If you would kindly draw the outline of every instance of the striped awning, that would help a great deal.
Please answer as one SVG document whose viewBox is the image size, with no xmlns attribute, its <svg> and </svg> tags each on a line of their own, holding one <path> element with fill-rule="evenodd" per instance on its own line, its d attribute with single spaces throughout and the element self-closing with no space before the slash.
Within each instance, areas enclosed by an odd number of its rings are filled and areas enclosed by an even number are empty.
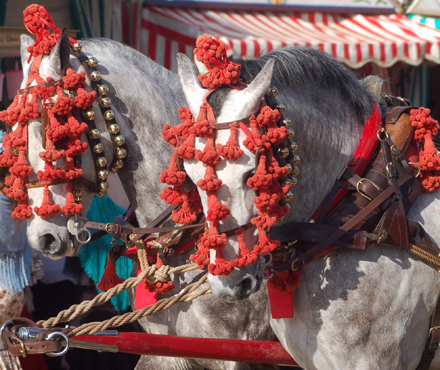
<svg viewBox="0 0 440 370">
<path fill-rule="evenodd" d="M 175 53 L 182 52 L 191 55 L 197 37 L 205 33 L 216 35 L 232 49 L 235 57 L 255 58 L 261 54 L 286 46 L 306 46 L 324 50 L 352 68 L 358 68 L 369 62 L 373 62 L 382 67 L 388 67 L 400 61 L 413 65 L 420 65 L 425 59 L 440 64 L 440 31 L 416 22 L 403 15 L 396 14 L 388 15 L 344 15 L 320 13 L 231 11 L 148 6 L 143 9 L 141 29 L 141 37 L 138 41 L 138 48 L 152 59 L 169 69 L 176 70 Z"/>
<path fill-rule="evenodd" d="M 408 15 L 408 17 L 414 21 L 436 29 L 440 29 L 440 18 L 429 17 L 425 17 L 420 15 L 412 14 Z"/>
</svg>

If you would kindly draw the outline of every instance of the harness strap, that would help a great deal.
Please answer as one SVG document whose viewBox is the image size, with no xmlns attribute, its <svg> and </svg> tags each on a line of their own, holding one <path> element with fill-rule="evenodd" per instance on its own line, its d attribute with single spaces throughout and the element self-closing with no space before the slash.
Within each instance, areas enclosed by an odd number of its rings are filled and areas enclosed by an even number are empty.
<svg viewBox="0 0 440 370">
<path fill-rule="evenodd" d="M 425 347 L 419 364 L 415 370 L 429 370 L 431 363 L 434 358 L 440 342 L 440 297 L 439 295 L 431 320 L 430 327 Z"/>
<path fill-rule="evenodd" d="M 389 197 L 394 193 L 394 186 L 390 186 L 364 208 L 327 238 L 316 246 L 310 249 L 304 254 L 293 261 L 290 260 L 279 264 L 272 267 L 272 272 L 277 273 L 291 269 L 295 270 L 313 260 L 314 257 L 331 245 L 348 231 L 358 224 L 363 218 L 368 216 L 372 211 L 378 207 Z M 399 187 L 415 177 L 406 173 L 398 182 Z"/>
</svg>

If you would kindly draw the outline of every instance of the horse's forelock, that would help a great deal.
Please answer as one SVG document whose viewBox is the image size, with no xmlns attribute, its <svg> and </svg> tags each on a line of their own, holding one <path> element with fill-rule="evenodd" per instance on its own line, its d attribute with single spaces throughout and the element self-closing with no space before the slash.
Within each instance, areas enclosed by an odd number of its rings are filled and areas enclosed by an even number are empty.
<svg viewBox="0 0 440 370">
<path fill-rule="evenodd" d="M 227 95 L 231 92 L 231 87 L 227 86 L 226 86 L 219 88 L 213 92 L 208 96 L 207 100 L 213 110 L 215 117 L 218 117 L 220 113 L 223 106 L 223 104 L 226 99 Z"/>
</svg>

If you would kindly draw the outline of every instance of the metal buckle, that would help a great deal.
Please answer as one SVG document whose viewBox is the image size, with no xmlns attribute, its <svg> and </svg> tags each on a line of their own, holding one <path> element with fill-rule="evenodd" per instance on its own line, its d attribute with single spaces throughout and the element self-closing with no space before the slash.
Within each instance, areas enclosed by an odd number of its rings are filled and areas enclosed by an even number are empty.
<svg viewBox="0 0 440 370">
<path fill-rule="evenodd" d="M 357 192 L 361 194 L 361 196 L 362 196 L 371 202 L 373 199 L 360 189 L 360 186 L 363 181 L 370 183 L 380 194 L 382 191 L 382 189 L 381 189 L 374 183 L 370 180 L 366 178 L 362 178 L 357 182 L 356 187 Z"/>
<path fill-rule="evenodd" d="M 300 259 L 298 258 L 297 258 L 292 262 L 290 270 L 293 271 L 299 270 L 297 269 L 299 268 L 294 268 L 294 264 Z"/>
<path fill-rule="evenodd" d="M 440 329 L 440 326 L 434 326 L 436 327 L 432 327 L 429 331 L 427 338 L 428 339 L 429 339 L 431 335 L 433 330 L 437 330 Z"/>
<path fill-rule="evenodd" d="M 417 167 L 417 174 L 415 176 L 416 178 L 419 177 L 419 176 L 421 172 L 420 166 L 417 163 L 413 162 L 409 162 L 409 165 L 413 165 Z"/>
<path fill-rule="evenodd" d="M 107 233 L 111 234 L 111 233 L 109 229 L 112 224 L 113 223 L 107 223 L 104 228 Z"/>
</svg>

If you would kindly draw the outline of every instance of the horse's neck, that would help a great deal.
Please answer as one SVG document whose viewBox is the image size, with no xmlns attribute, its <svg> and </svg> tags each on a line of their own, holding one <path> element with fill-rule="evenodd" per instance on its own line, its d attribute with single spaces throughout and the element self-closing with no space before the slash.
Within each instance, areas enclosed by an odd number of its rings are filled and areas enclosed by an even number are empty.
<svg viewBox="0 0 440 370">
<path fill-rule="evenodd" d="M 293 190 L 294 197 L 291 203 L 291 210 L 285 218 L 285 223 L 292 222 L 305 222 L 310 218 L 329 193 L 336 179 L 343 169 L 351 160 L 359 144 L 362 133 L 362 126 L 356 123 L 356 117 L 349 118 L 349 114 L 343 111 L 344 108 L 335 106 L 331 112 L 321 112 L 320 107 L 314 110 L 302 109 L 290 99 L 280 94 L 280 100 L 287 105 L 287 112 L 292 112 L 292 127 L 295 132 L 294 141 L 298 142 L 299 146 L 297 153 L 300 158 L 298 184 Z"/>
<path fill-rule="evenodd" d="M 117 121 L 126 140 L 127 157 L 124 161 L 124 167 L 117 172 L 138 219 L 140 226 L 144 226 L 158 215 L 167 205 L 158 197 L 164 186 L 160 182 L 160 173 L 167 168 L 172 149 L 162 138 L 161 132 L 166 123 L 172 125 L 179 123 L 178 112 L 179 106 L 185 103 L 178 76 L 166 70 L 146 57 L 141 70 L 135 66 L 131 65 L 130 61 L 102 54 L 96 56 L 102 66 L 110 72 L 102 77 L 110 87 L 109 95 L 115 108 Z"/>
</svg>

